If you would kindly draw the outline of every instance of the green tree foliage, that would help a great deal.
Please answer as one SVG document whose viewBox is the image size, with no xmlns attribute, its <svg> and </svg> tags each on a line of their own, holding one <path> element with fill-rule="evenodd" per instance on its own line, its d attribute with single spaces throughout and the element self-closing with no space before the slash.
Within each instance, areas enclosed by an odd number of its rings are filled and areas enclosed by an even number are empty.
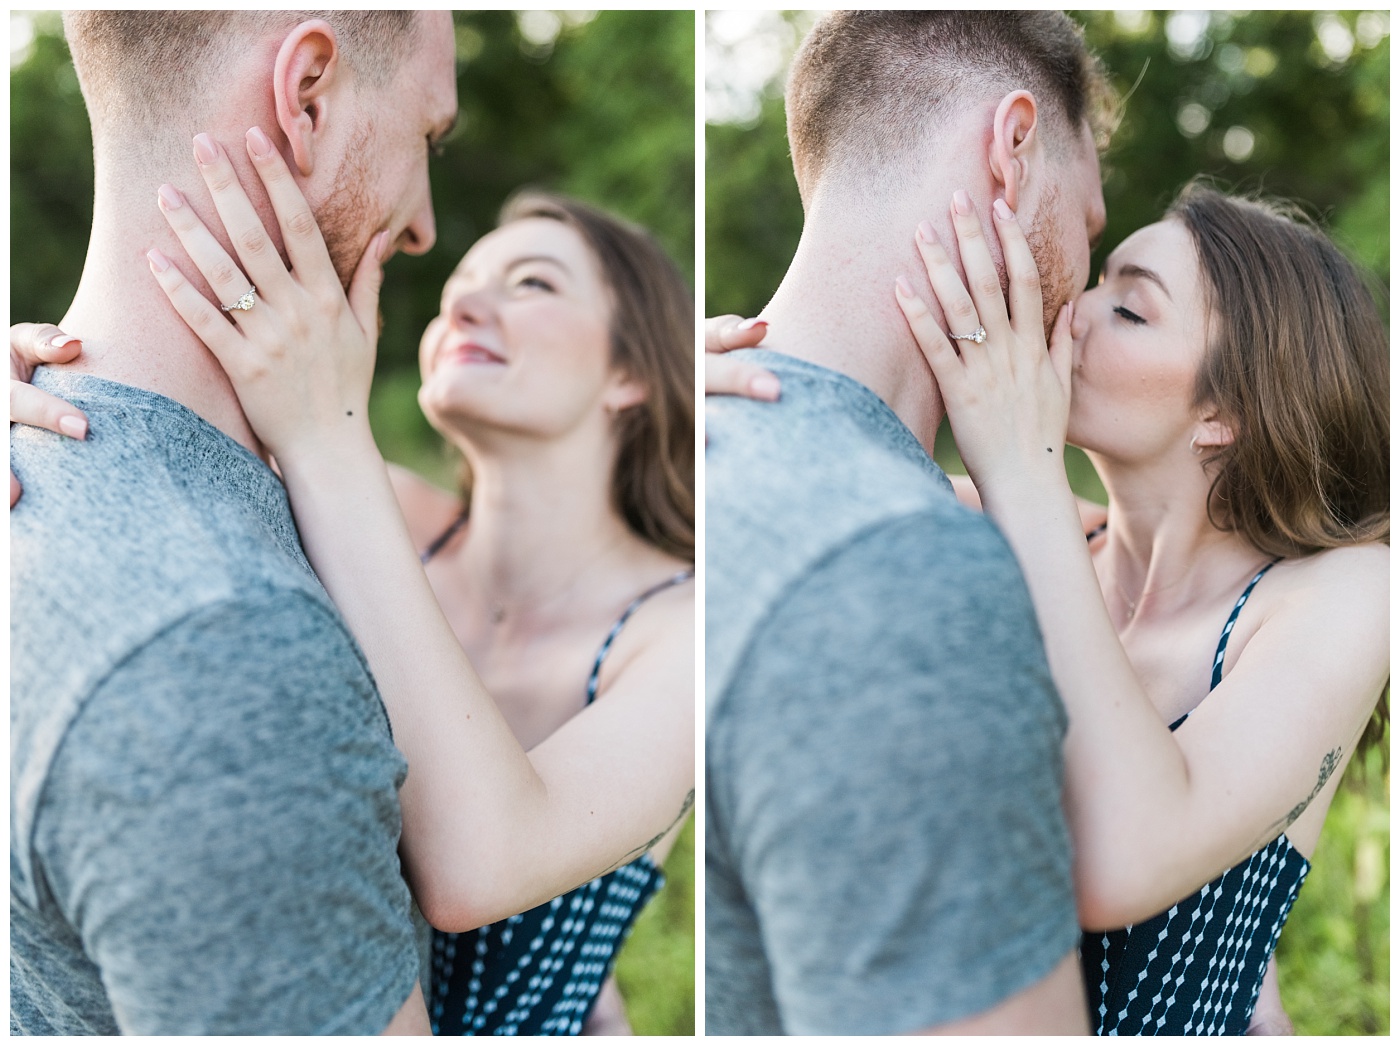
<svg viewBox="0 0 1400 1046">
<path fill-rule="evenodd" d="M 1104 241 L 1111 247 L 1137 228 L 1156 220 L 1176 189 L 1196 174 L 1210 175 L 1228 187 L 1301 200 L 1356 259 L 1388 283 L 1389 35 L 1375 36 L 1389 20 L 1378 13 L 1316 13 L 1303 11 L 1132 13 L 1077 12 L 1089 42 L 1113 72 L 1115 83 L 1125 95 L 1136 81 L 1104 165 L 1104 190 L 1110 220 Z"/>
<path fill-rule="evenodd" d="M 460 118 L 458 128 L 430 168 L 438 232 L 438 245 L 425 257 L 396 256 L 388 265 L 382 301 L 385 324 L 371 405 L 371 420 L 385 455 L 449 484 L 453 464 L 417 407 L 417 344 L 426 323 L 436 314 L 442 285 L 466 249 L 492 226 L 503 201 L 524 185 L 572 194 L 650 228 L 687 275 L 694 270 L 694 14 L 690 11 L 521 12 L 476 11 L 455 13 Z M 26 51 L 11 59 L 11 318 L 56 320 L 64 314 L 79 281 L 92 217 L 93 178 L 90 129 L 56 12 L 30 16 L 34 34 Z M 670 884 L 646 914 L 623 956 L 622 981 L 637 1032 L 658 1034 L 692 1034 L 694 1007 L 694 832 L 687 832 L 668 863 Z"/>
</svg>

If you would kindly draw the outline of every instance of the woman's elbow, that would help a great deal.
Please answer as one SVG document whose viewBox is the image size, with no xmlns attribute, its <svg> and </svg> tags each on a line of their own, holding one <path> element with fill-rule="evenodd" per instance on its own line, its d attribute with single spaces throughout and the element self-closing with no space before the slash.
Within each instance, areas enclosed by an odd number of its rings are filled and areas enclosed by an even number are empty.
<svg viewBox="0 0 1400 1046">
<path fill-rule="evenodd" d="M 495 921 L 498 908 L 488 895 L 491 884 L 461 873 L 455 869 L 422 870 L 416 875 L 410 875 L 409 880 L 415 902 L 426 921 L 438 931 L 453 933 L 466 932 Z"/>
<path fill-rule="evenodd" d="M 1081 928 L 1089 932 L 1103 932 L 1122 928 L 1156 914 L 1151 885 L 1120 869 L 1088 867 L 1082 862 L 1075 867 L 1075 889 L 1077 913 Z"/>
</svg>

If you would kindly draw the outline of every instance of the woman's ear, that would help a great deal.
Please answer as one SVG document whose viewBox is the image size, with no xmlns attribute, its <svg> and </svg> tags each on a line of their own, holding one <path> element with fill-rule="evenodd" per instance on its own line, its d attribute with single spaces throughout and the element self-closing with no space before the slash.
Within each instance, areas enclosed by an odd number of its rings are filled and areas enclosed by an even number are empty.
<svg viewBox="0 0 1400 1046">
<path fill-rule="evenodd" d="M 1008 94 L 999 103 L 993 119 L 992 136 L 989 153 L 989 163 L 994 181 L 1001 186 L 1007 204 L 1013 211 L 1017 210 L 1020 196 L 1032 173 L 1032 163 L 1039 163 L 1037 125 L 1038 112 L 1036 100 L 1029 91 L 1019 90 Z"/>
<path fill-rule="evenodd" d="M 604 394 L 603 403 L 605 411 L 611 415 L 616 415 L 625 410 L 645 402 L 649 392 L 647 385 L 639 379 L 618 375 L 610 385 Z"/>
<path fill-rule="evenodd" d="M 1215 408 L 1211 407 L 1206 409 L 1192 430 L 1192 449 L 1212 450 L 1232 444 L 1234 439 L 1233 426 L 1218 413 Z"/>
<path fill-rule="evenodd" d="M 317 142 L 328 115 L 332 88 L 337 80 L 339 51 L 334 29 L 325 20 L 313 19 L 298 24 L 285 38 L 277 53 L 273 81 L 275 119 L 290 145 L 293 164 L 303 177 L 310 176 L 314 170 Z"/>
</svg>

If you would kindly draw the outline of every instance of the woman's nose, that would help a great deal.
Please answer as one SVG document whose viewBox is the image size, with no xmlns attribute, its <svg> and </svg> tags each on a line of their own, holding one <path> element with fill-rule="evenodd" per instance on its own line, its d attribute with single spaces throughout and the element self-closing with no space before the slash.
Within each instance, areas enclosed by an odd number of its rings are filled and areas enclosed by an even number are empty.
<svg viewBox="0 0 1400 1046">
<path fill-rule="evenodd" d="M 458 293 L 452 300 L 450 316 L 453 326 L 480 326 L 486 322 L 490 314 L 491 308 L 488 295 L 482 290 Z"/>
</svg>

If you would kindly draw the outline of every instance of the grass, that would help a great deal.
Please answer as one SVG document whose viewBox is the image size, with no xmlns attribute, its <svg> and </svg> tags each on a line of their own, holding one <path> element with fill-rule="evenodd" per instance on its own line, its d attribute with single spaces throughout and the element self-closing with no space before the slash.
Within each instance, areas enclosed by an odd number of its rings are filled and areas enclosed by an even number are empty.
<svg viewBox="0 0 1400 1046">
<path fill-rule="evenodd" d="M 1352 760 L 1331 808 L 1309 875 L 1281 936 L 1278 953 L 1281 1000 L 1299 1034 L 1389 1035 L 1389 774 L 1377 750 Z M 1389 747 L 1389 731 L 1381 744 Z"/>
<path fill-rule="evenodd" d="M 634 1032 L 639 1035 L 694 1035 L 695 1019 L 695 821 L 691 818 L 666 861 L 667 885 L 641 915 L 618 960 L 616 974 Z"/>
</svg>

